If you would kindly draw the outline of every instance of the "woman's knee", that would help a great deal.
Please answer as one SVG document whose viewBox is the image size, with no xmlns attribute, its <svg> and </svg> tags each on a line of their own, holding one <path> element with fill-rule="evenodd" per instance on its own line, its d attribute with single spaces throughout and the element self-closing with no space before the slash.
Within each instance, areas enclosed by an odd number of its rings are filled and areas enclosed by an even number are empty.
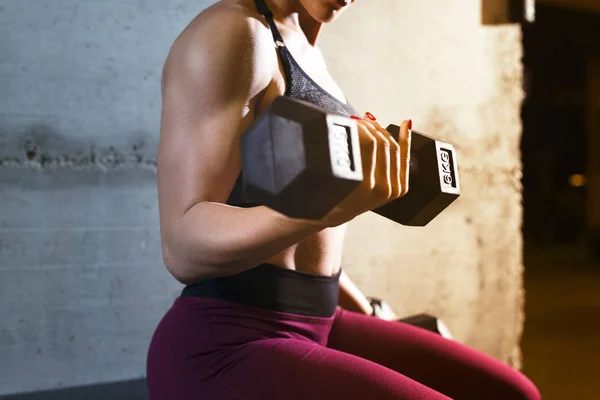
<svg viewBox="0 0 600 400">
<path fill-rule="evenodd" d="M 473 376 L 471 389 L 476 398 L 511 400 L 541 400 L 541 395 L 535 384 L 525 375 L 521 372 L 497 360 L 494 364 L 480 370 L 484 374 L 478 378 Z"/>
<path fill-rule="evenodd" d="M 527 376 L 520 372 L 514 369 L 513 375 L 510 380 L 509 386 L 514 390 L 514 398 L 517 400 L 541 400 L 541 395 L 537 387 Z"/>
</svg>

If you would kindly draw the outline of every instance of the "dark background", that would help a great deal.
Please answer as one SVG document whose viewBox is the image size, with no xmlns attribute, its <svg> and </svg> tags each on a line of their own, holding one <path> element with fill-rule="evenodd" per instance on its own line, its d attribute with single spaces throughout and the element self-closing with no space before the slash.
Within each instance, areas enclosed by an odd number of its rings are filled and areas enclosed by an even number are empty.
<svg viewBox="0 0 600 400">
<path fill-rule="evenodd" d="M 524 25 L 523 31 L 526 98 L 522 110 L 523 126 L 522 147 L 525 263 L 526 317 L 522 346 L 524 371 L 540 388 L 545 399 L 600 399 L 600 365 L 597 360 L 600 353 L 600 268 L 597 229 L 588 220 L 586 212 L 589 185 L 575 186 L 570 183 L 570 176 L 587 174 L 588 155 L 594 153 L 588 148 L 589 137 L 600 132 L 588 132 L 586 121 L 587 64 L 591 60 L 600 58 L 600 15 L 538 5 L 535 23 Z"/>
</svg>

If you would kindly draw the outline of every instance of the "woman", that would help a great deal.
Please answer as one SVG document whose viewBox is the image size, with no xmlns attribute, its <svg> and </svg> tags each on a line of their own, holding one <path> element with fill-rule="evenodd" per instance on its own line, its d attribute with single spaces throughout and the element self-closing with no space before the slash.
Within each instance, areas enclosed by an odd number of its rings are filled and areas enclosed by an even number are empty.
<svg viewBox="0 0 600 400">
<path fill-rule="evenodd" d="M 350 0 L 221 0 L 201 13 L 184 31 L 172 46 L 163 74 L 163 108 L 158 165 L 158 180 L 161 232 L 165 265 L 173 276 L 187 286 L 160 323 L 151 342 L 148 358 L 148 385 L 151 400 L 232 399 L 260 400 L 267 399 L 540 399 L 537 390 L 523 375 L 494 359 L 432 333 L 408 325 L 373 317 L 370 303 L 341 270 L 345 224 L 362 213 L 404 195 L 408 187 L 408 156 L 410 148 L 410 120 L 402 123 L 399 144 L 368 113 L 360 119 L 328 73 L 316 43 L 324 24 L 338 17 L 350 4 Z M 307 101 L 333 112 L 353 117 L 358 125 L 365 178 L 363 184 L 321 221 L 296 220 L 245 200 L 240 190 L 240 134 L 280 94 Z"/>
</svg>

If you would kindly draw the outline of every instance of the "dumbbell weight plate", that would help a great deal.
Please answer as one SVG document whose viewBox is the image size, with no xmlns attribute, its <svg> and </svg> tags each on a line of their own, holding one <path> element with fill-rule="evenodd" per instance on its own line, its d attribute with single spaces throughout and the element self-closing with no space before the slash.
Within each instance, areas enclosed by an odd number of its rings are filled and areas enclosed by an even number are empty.
<svg viewBox="0 0 600 400">
<path fill-rule="evenodd" d="M 241 137 L 244 192 L 252 201 L 269 207 L 293 218 L 312 219 L 322 219 L 360 184 L 363 178 L 357 127 L 356 122 L 349 118 L 327 112 L 313 104 L 284 96 L 280 96 L 274 100 L 266 111 L 250 125 Z"/>
</svg>

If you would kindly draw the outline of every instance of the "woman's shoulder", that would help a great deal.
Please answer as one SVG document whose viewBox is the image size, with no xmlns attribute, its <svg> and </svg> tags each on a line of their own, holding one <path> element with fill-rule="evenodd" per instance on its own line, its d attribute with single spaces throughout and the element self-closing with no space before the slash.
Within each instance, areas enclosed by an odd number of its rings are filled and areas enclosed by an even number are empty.
<svg viewBox="0 0 600 400">
<path fill-rule="evenodd" d="M 228 59 L 235 55 L 238 60 L 241 54 L 245 55 L 246 60 L 268 60 L 275 57 L 273 38 L 263 17 L 255 8 L 253 0 L 221 0 L 205 9 L 196 16 L 175 40 L 170 51 L 171 55 L 177 54 L 177 59 L 186 58 L 210 57 L 214 59 Z"/>
<path fill-rule="evenodd" d="M 200 12 L 190 23 L 184 30 L 178 39 L 192 37 L 198 39 L 203 38 L 225 44 L 242 40 L 246 41 L 250 40 L 258 45 L 268 43 L 272 48 L 272 37 L 263 16 L 259 13 L 254 4 L 254 0 L 221 0 Z"/>
<path fill-rule="evenodd" d="M 276 53 L 273 40 L 269 30 L 264 24 L 262 15 L 250 5 L 254 4 L 252 0 L 221 0 L 204 10 L 194 18 L 173 43 L 164 66 L 163 75 L 163 89 L 170 82 L 180 82 L 185 86 L 203 88 L 206 92 L 206 87 L 214 84 L 223 89 L 237 83 L 241 86 L 248 87 L 249 95 L 254 95 L 264 89 L 271 81 L 278 66 Z"/>
</svg>

